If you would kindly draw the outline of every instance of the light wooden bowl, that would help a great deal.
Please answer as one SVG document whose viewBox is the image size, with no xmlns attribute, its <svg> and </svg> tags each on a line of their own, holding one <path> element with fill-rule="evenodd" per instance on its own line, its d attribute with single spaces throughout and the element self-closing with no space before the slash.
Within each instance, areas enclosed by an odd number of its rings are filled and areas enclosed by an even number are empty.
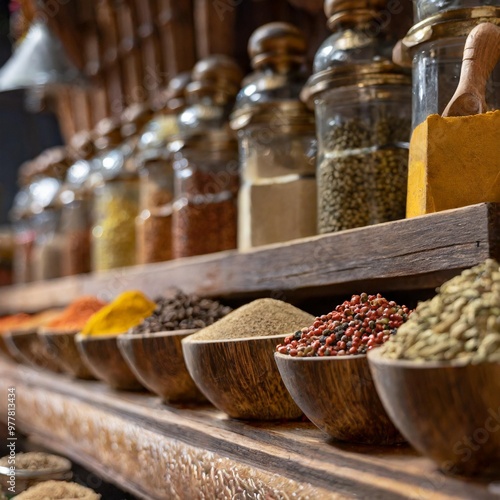
<svg viewBox="0 0 500 500">
<path fill-rule="evenodd" d="M 111 388 L 119 390 L 141 390 L 143 387 L 132 372 L 123 357 L 118 347 L 117 340 L 117 336 L 87 336 L 80 333 L 75 336 L 75 341 L 84 362 L 91 373 L 98 379 L 108 384 Z"/>
<path fill-rule="evenodd" d="M 273 359 L 273 354 L 276 344 L 283 340 L 284 334 L 274 336 L 227 340 L 197 341 L 188 336 L 182 342 L 184 356 L 189 373 L 205 397 L 222 411 L 231 417 L 239 419 L 262 420 L 295 419 L 303 415 L 285 388 Z"/>
<path fill-rule="evenodd" d="M 45 345 L 38 336 L 36 328 L 29 330 L 21 330 L 3 333 L 6 344 L 12 356 L 20 363 L 30 365 L 34 367 L 48 370 L 57 373 L 62 373 L 62 368 L 56 354 Z"/>
<path fill-rule="evenodd" d="M 313 423 L 322 430 L 337 440 L 355 443 L 385 445 L 405 442 L 386 413 L 378 396 L 370 372 L 366 355 L 352 355 L 340 357 L 296 357 L 275 353 L 275 360 L 284 383 L 296 403 Z"/>
<path fill-rule="evenodd" d="M 118 346 L 124 358 L 132 371 L 143 385 L 153 392 L 161 397 L 164 402 L 171 403 L 206 402 L 206 398 L 201 393 L 188 372 L 183 356 L 181 340 L 199 330 L 179 330 L 145 334 L 129 334 L 121 335 L 118 339 Z"/>
<path fill-rule="evenodd" d="M 85 364 L 75 342 L 75 338 L 78 332 L 55 332 L 49 329 L 42 328 L 37 332 L 41 340 L 51 352 L 55 353 L 62 368 L 65 372 L 75 378 L 91 380 L 95 378 Z"/>
<path fill-rule="evenodd" d="M 462 362 L 431 362 L 423 364 L 410 361 L 385 359 L 374 349 L 368 356 L 370 366 L 377 390 L 388 413 L 403 435 L 419 452 L 433 460 L 442 471 L 453 474 L 471 476 L 500 477 L 500 363 L 485 363 L 477 365 L 467 365 Z"/>
</svg>

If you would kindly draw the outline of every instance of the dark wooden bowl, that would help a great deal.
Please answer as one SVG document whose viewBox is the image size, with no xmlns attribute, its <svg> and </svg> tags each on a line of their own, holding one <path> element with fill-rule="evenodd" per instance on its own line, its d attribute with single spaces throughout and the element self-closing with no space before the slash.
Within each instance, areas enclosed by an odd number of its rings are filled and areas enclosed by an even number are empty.
<svg viewBox="0 0 500 500">
<path fill-rule="evenodd" d="M 313 423 L 322 430 L 337 440 L 355 443 L 385 445 L 405 442 L 387 415 L 377 394 L 365 355 L 356 355 L 340 357 L 296 357 L 275 353 L 275 360 L 284 383 L 296 403 Z"/>
<path fill-rule="evenodd" d="M 452 474 L 469 476 L 500 477 L 500 363 L 486 363 L 475 365 L 467 365 L 458 361 L 446 363 L 442 362 L 417 363 L 410 361 L 383 359 L 377 349 L 367 355 L 377 390 L 388 413 L 405 438 L 422 454 L 432 459 L 442 471 Z"/>
<path fill-rule="evenodd" d="M 12 355 L 8 347 L 6 339 L 4 334 L 0 332 L 0 356 L 11 361 L 13 361 L 17 362 L 16 358 Z"/>
<path fill-rule="evenodd" d="M 118 347 L 117 336 L 87 336 L 80 333 L 75 336 L 75 341 L 84 362 L 91 373 L 98 379 L 108 384 L 111 388 L 119 390 L 141 390 L 143 387 L 132 372 L 123 357 Z"/>
<path fill-rule="evenodd" d="M 201 391 L 212 404 L 231 417 L 239 419 L 262 420 L 295 419 L 303 415 L 285 388 L 273 359 L 273 354 L 276 344 L 283 340 L 283 334 L 274 336 L 228 340 L 206 341 L 197 341 L 188 336 L 182 342 L 184 356 L 189 373 Z"/>
<path fill-rule="evenodd" d="M 42 342 L 44 342 L 47 348 L 57 356 L 60 365 L 65 372 L 75 378 L 91 380 L 95 378 L 83 361 L 76 344 L 75 339 L 77 332 L 55 332 L 48 329 L 40 329 L 38 333 Z"/>
<path fill-rule="evenodd" d="M 164 402 L 171 403 L 206 402 L 206 398 L 201 393 L 188 372 L 183 356 L 181 340 L 194 333 L 198 330 L 181 330 L 177 331 L 160 332 L 152 334 L 122 335 L 118 338 L 118 346 L 124 358 L 132 371 L 143 385 L 153 392 L 161 397 Z"/>
<path fill-rule="evenodd" d="M 37 333 L 36 329 L 30 330 L 22 330 L 6 332 L 3 336 L 10 353 L 18 363 L 30 365 L 34 367 L 48 370 L 57 373 L 61 373 L 62 369 L 56 353 L 49 349 L 41 340 Z"/>
</svg>

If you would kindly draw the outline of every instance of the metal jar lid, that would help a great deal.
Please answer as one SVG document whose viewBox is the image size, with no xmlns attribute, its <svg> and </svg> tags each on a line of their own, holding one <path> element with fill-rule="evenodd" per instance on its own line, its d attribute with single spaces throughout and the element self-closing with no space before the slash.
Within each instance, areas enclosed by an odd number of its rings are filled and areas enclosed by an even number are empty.
<svg viewBox="0 0 500 500">
<path fill-rule="evenodd" d="M 237 104 L 231 116 L 231 128 L 236 131 L 252 125 L 261 124 L 269 125 L 285 133 L 302 132 L 306 133 L 314 131 L 315 127 L 314 116 L 300 100 L 300 91 L 307 78 L 303 70 L 306 57 L 307 44 L 304 36 L 300 30 L 291 24 L 279 22 L 264 25 L 257 29 L 250 38 L 248 48 L 252 66 L 256 71 L 246 78 L 246 85 L 240 92 L 237 99 Z"/>
<path fill-rule="evenodd" d="M 467 37 L 470 31 L 479 24 L 486 22 L 490 22 L 500 26 L 500 7 L 488 6 L 476 7 L 452 10 L 440 13 L 429 17 L 414 25 L 396 47 L 393 56 L 394 62 L 403 66 L 409 66 L 414 53 L 422 44 L 433 41 L 445 38 L 462 37 Z"/>
</svg>

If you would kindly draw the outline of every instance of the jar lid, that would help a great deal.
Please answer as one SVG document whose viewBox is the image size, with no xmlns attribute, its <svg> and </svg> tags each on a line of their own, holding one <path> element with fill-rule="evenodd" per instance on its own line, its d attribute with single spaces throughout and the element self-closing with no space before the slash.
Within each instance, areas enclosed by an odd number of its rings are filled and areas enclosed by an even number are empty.
<svg viewBox="0 0 500 500">
<path fill-rule="evenodd" d="M 128 138 L 141 131 L 153 116 L 153 111 L 149 105 L 142 103 L 134 103 L 126 108 L 121 115 L 121 134 L 123 138 Z"/>
<path fill-rule="evenodd" d="M 248 43 L 248 53 L 251 59 L 252 68 L 257 69 L 269 66 L 275 71 L 279 70 L 280 66 L 285 66 L 285 70 L 291 64 L 301 66 L 305 61 L 305 57 L 307 46 L 305 38 L 302 32 L 297 28 L 291 24 L 282 22 L 274 22 L 263 25 L 256 30 L 251 36 Z"/>
<path fill-rule="evenodd" d="M 166 103 L 166 110 L 172 112 L 180 112 L 186 105 L 186 89 L 191 80 L 191 72 L 183 72 L 170 80 L 165 93 Z"/>
<path fill-rule="evenodd" d="M 37 178 L 42 177 L 52 177 L 62 182 L 71 163 L 70 155 L 68 149 L 63 146 L 57 146 L 44 150 L 38 157 L 36 163 L 36 168 L 33 176 Z"/>
<path fill-rule="evenodd" d="M 411 71 L 388 61 L 381 61 L 370 64 L 349 65 L 333 68 L 319 72 L 311 76 L 301 94 L 301 98 L 308 106 L 312 108 L 314 104 L 314 99 L 321 93 L 331 89 L 356 85 L 360 87 L 387 85 L 405 85 L 409 86 L 412 84 Z"/>
<path fill-rule="evenodd" d="M 224 55 L 213 55 L 201 60 L 195 65 L 191 74 L 192 81 L 186 86 L 186 95 L 192 103 L 192 98 L 203 96 L 213 96 L 218 101 L 226 102 L 235 97 L 240 87 L 241 81 L 243 76 L 240 68 L 234 59 Z"/>
<path fill-rule="evenodd" d="M 101 120 L 97 123 L 92 133 L 95 145 L 98 150 L 102 150 L 111 147 L 117 146 L 122 141 L 121 128 L 121 124 L 118 119 L 109 117 Z"/>
<path fill-rule="evenodd" d="M 74 134 L 70 141 L 70 147 L 74 156 L 77 158 L 83 158 L 88 159 L 95 155 L 96 149 L 92 139 L 92 133 L 88 130 L 82 130 L 75 134 Z"/>
<path fill-rule="evenodd" d="M 257 123 L 273 125 L 281 131 L 305 131 L 314 130 L 314 116 L 303 104 L 300 100 L 300 92 L 306 81 L 307 77 L 304 68 L 306 45 L 306 41 L 301 31 L 293 25 L 286 23 L 269 23 L 257 29 L 252 35 L 249 41 L 248 50 L 255 72 L 246 77 L 244 86 L 239 93 L 236 100 L 236 105 L 231 116 L 231 129 L 238 130 Z"/>
<path fill-rule="evenodd" d="M 10 220 L 14 222 L 22 220 L 28 218 L 32 213 L 32 199 L 31 194 L 29 188 L 26 186 L 20 189 L 15 195 L 12 207 L 9 212 L 9 216 Z"/>
<path fill-rule="evenodd" d="M 500 26 L 500 7 L 487 6 L 459 9 L 442 12 L 427 18 L 413 26 L 397 46 L 398 50 L 393 56 L 396 63 L 402 65 L 407 65 L 411 64 L 411 58 L 421 44 L 444 38 L 459 37 L 467 37 L 471 30 L 480 23 L 489 22 Z"/>
</svg>

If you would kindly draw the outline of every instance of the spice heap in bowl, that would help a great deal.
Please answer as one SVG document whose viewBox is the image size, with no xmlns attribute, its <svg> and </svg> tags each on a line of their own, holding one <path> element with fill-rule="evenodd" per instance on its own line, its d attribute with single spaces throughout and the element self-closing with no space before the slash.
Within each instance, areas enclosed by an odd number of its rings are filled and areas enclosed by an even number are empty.
<svg viewBox="0 0 500 500">
<path fill-rule="evenodd" d="M 492 412 L 500 407 L 500 264 L 490 259 L 481 264 L 463 272 L 441 286 L 434 298 L 419 304 L 410 318 L 383 347 L 370 353 L 368 359 L 380 397 L 390 416 L 401 432 L 418 451 L 434 460 L 440 469 L 449 473 L 471 476 L 476 475 L 500 478 L 500 429 Z"/>
<path fill-rule="evenodd" d="M 47 323 L 45 327 L 39 329 L 38 333 L 45 345 L 48 351 L 55 356 L 65 372 L 75 377 L 86 379 L 93 378 L 90 372 L 82 360 L 75 343 L 76 334 L 82 330 L 92 316 L 103 308 L 106 304 L 95 297 L 91 296 L 84 296 L 75 300 L 64 310 L 57 316 Z"/>
<path fill-rule="evenodd" d="M 71 466 L 71 462 L 65 458 L 60 456 L 42 452 L 28 452 L 26 453 L 16 453 L 14 462 L 12 456 L 8 455 L 0 458 L 0 487 L 5 493 L 9 494 L 10 478 L 12 475 L 12 468 L 15 468 L 15 474 L 16 478 L 15 487 L 16 495 L 27 489 L 45 481 L 58 479 L 59 480 L 67 480 L 72 478 Z M 16 498 L 20 498 L 19 494 Z"/>
<path fill-rule="evenodd" d="M 289 336 L 276 347 L 275 360 L 284 383 L 296 403 L 313 423 L 328 434 L 338 440 L 367 444 L 392 444 L 404 441 L 388 417 L 376 392 L 366 357 L 367 352 L 384 344 L 408 318 L 410 311 L 407 307 L 388 300 L 379 294 L 373 295 L 362 293 L 339 305 L 329 313 L 315 318 L 310 325 Z"/>
<path fill-rule="evenodd" d="M 79 350 L 85 363 L 94 376 L 116 389 L 133 390 L 142 389 L 141 385 L 129 368 L 118 348 L 117 337 L 139 324 L 155 310 L 156 304 L 141 292 L 132 290 L 123 293 L 110 303 L 91 316 L 81 332 L 75 338 Z"/>
<path fill-rule="evenodd" d="M 286 337 L 284 343 L 277 346 L 277 352 L 294 356 L 339 356 L 359 354 L 365 354 L 370 350 L 381 345 L 387 341 L 408 318 L 410 311 L 406 306 L 400 306 L 393 301 L 389 301 L 380 295 L 369 295 L 364 293 L 355 296 L 338 306 L 330 313 L 317 317 L 312 325 L 296 332 L 293 336 Z"/>
<path fill-rule="evenodd" d="M 14 498 L 20 500 L 75 500 L 100 500 L 101 496 L 90 489 L 74 482 L 56 481 L 52 480 L 35 485 Z"/>
<path fill-rule="evenodd" d="M 302 412 L 294 403 L 283 384 L 273 359 L 273 349 L 277 342 L 283 339 L 287 332 L 296 330 L 313 321 L 313 316 L 287 303 L 272 299 L 259 299 L 237 309 L 213 324 L 186 338 L 182 342 L 184 355 L 189 372 L 204 395 L 218 408 L 233 418 L 263 420 L 290 419 L 300 417 Z"/>
<path fill-rule="evenodd" d="M 232 309 L 217 301 L 201 298 L 178 291 L 171 297 L 164 297 L 156 299 L 156 307 L 152 314 L 125 335 L 119 337 L 118 344 L 121 352 L 130 368 L 144 386 L 160 396 L 164 402 L 173 403 L 200 402 L 206 400 L 196 386 L 188 372 L 183 357 L 181 341 L 189 335 L 217 321 L 229 313 Z"/>
</svg>

